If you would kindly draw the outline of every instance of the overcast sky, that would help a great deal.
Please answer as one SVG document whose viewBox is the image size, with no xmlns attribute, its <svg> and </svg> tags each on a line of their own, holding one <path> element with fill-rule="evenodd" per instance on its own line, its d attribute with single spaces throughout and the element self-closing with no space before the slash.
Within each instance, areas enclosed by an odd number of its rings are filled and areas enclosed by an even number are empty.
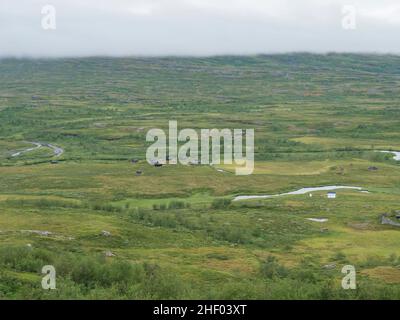
<svg viewBox="0 0 400 320">
<path fill-rule="evenodd" d="M 111 55 L 115 56 L 134 55 L 197 55 L 270 53 L 300 51 L 323 52 L 367 52 L 400 53 L 400 0 L 43 0 L 0 0 L 0 56 L 28 56 L 41 57 Z M 41 12 L 44 5 L 52 5 L 56 10 L 56 30 L 42 28 L 42 20 L 46 15 Z M 355 29 L 347 29 L 352 15 L 347 11 L 343 12 L 343 6 L 354 6 L 356 14 Z M 50 20 L 44 19 L 49 27 Z"/>
</svg>

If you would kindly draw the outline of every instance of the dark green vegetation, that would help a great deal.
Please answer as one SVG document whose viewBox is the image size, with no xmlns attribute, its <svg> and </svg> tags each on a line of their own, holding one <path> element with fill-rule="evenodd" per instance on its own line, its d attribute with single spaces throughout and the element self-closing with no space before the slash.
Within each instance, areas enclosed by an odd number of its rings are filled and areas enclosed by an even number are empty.
<svg viewBox="0 0 400 320">
<path fill-rule="evenodd" d="M 375 150 L 400 150 L 400 56 L 294 54 L 250 57 L 120 59 L 0 60 L 0 298 L 75 298 L 114 299 L 198 298 L 345 299 L 351 298 L 400 299 L 400 229 L 380 223 L 380 215 L 388 212 L 395 221 L 395 211 L 400 209 L 400 166 L 390 155 Z M 168 120 L 177 120 L 179 128 L 255 128 L 256 166 L 252 176 L 235 176 L 230 166 L 221 166 L 225 173 L 208 166 L 174 166 L 152 167 L 145 162 L 146 132 L 152 128 L 168 128 Z M 261 200 L 231 201 L 237 194 L 270 194 L 323 185 L 359 186 L 371 191 L 339 190 L 337 199 L 327 199 L 325 192 Z M 41 267 L 50 264 L 57 269 L 57 290 L 41 290 Z M 343 290 L 341 268 L 347 264 L 355 265 L 358 290 Z M 12 157 L 16 152 L 33 147 L 29 142 L 49 143 L 64 149 L 62 156 L 55 157 L 51 148 L 44 147 Z M 326 223 L 312 222 L 306 218 L 327 218 Z"/>
</svg>

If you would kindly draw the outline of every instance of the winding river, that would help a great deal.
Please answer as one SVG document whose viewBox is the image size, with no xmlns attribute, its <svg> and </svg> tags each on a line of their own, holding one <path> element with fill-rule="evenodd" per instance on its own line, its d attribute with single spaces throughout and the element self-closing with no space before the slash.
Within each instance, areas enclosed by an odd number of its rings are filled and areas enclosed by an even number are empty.
<svg viewBox="0 0 400 320">
<path fill-rule="evenodd" d="M 346 186 L 324 186 L 320 187 L 308 187 L 299 189 L 291 192 L 278 194 L 266 195 L 249 195 L 237 196 L 232 200 L 235 201 L 254 199 L 263 199 L 282 196 L 289 195 L 299 195 L 306 194 L 311 192 L 320 191 L 330 191 L 340 189 L 352 189 L 360 191 L 364 189 L 360 187 Z"/>
<path fill-rule="evenodd" d="M 299 195 L 317 191 L 330 191 L 340 189 L 351 189 L 358 190 L 364 193 L 369 193 L 368 191 L 360 187 L 346 186 L 324 186 L 320 187 L 308 187 L 299 189 L 291 192 L 278 194 L 266 195 L 247 195 L 237 196 L 232 200 L 235 201 L 254 199 L 263 199 L 276 197 L 288 195 Z M 393 154 L 393 160 L 400 161 L 400 151 L 389 151 L 383 150 L 378 152 L 389 153 Z"/>
<path fill-rule="evenodd" d="M 12 154 L 11 156 L 14 157 L 20 156 L 22 154 L 38 149 L 42 147 L 47 147 L 52 149 L 55 157 L 59 157 L 64 151 L 62 148 L 55 146 L 51 144 L 46 143 L 34 142 L 30 142 L 30 143 L 35 145 L 35 147 L 29 148 L 26 149 Z"/>
<path fill-rule="evenodd" d="M 40 148 L 43 146 L 39 143 L 33 142 L 31 143 L 35 145 L 35 147 L 29 148 L 26 149 L 12 154 L 11 156 L 14 157 L 20 156 L 21 154 L 26 153 Z"/>
</svg>

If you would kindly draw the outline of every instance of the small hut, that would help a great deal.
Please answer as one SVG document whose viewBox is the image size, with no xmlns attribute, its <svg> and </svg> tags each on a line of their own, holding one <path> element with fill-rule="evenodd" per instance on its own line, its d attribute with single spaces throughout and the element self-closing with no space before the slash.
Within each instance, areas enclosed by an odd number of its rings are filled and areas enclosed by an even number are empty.
<svg viewBox="0 0 400 320">
<path fill-rule="evenodd" d="M 328 198 L 331 199 L 335 199 L 336 197 L 336 192 L 328 192 L 327 195 Z"/>
</svg>

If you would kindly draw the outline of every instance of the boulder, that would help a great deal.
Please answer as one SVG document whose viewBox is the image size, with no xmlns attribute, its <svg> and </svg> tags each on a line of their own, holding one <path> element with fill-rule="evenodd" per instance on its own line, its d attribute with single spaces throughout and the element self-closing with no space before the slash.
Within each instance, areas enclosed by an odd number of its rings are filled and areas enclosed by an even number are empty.
<svg viewBox="0 0 400 320">
<path fill-rule="evenodd" d="M 116 255 L 110 251 L 106 251 L 105 254 L 106 257 L 115 257 Z"/>
<path fill-rule="evenodd" d="M 101 235 L 107 237 L 111 236 L 111 233 L 109 231 L 103 230 L 102 229 Z"/>
</svg>

